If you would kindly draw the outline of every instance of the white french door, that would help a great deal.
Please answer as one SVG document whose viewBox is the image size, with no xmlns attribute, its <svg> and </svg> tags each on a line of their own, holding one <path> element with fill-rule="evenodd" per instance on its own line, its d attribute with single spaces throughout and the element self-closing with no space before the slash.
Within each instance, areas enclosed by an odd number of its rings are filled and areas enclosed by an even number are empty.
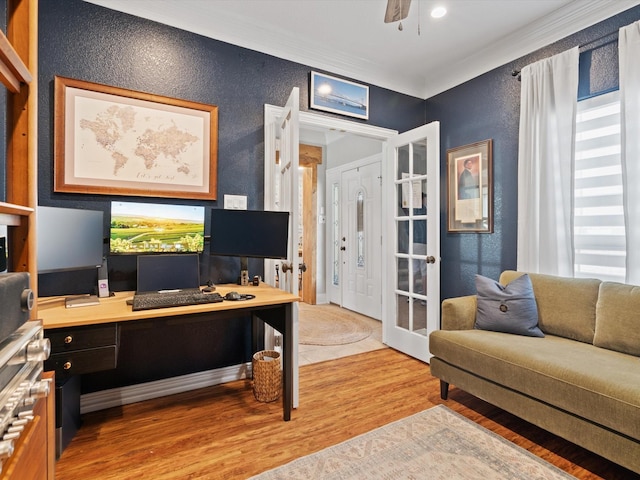
<svg viewBox="0 0 640 480">
<path fill-rule="evenodd" d="M 428 334 L 440 327 L 440 265 L 439 122 L 434 122 L 388 139 L 387 144 L 384 189 L 384 226 L 383 249 L 386 258 L 384 278 L 386 282 L 383 299 L 383 341 L 391 347 L 426 362 L 430 359 Z"/>
<path fill-rule="evenodd" d="M 395 131 L 307 112 L 286 113 L 287 109 L 265 105 L 265 208 L 272 208 L 294 194 L 299 195 L 298 181 L 291 181 L 288 193 L 274 192 L 274 186 L 288 162 L 276 163 L 276 137 L 279 137 L 281 156 L 285 139 L 298 141 L 298 121 L 309 127 L 335 129 L 384 141 L 386 155 L 382 172 L 382 245 L 383 269 L 381 277 L 383 282 L 382 305 L 383 341 L 392 347 L 424 361 L 429 359 L 428 334 L 440 327 L 440 254 L 439 239 L 440 233 L 439 182 L 439 124 L 435 122 L 399 135 Z M 294 408 L 298 406 L 298 310 L 295 306 L 295 335 Z M 412 208 L 402 209 L 402 200 L 419 198 L 417 194 L 427 193 L 427 210 L 423 216 L 412 207 L 418 207 L 418 202 L 405 204 Z M 273 285 L 275 273 L 272 260 L 265 264 L 265 279 Z M 426 231 L 426 242 L 423 247 L 410 245 L 411 241 L 419 236 L 422 226 Z M 281 120 L 292 119 L 281 125 L 296 131 L 289 136 L 278 134 Z M 298 259 L 294 254 L 292 263 L 297 279 Z M 296 151 L 295 160 L 297 166 L 297 147 L 293 144 L 287 147 L 292 152 Z M 294 280 L 287 288 L 292 290 L 298 287 Z M 327 265 L 329 274 L 335 273 L 332 265 Z M 280 283 L 287 280 L 280 271 Z M 299 202 L 291 206 L 299 211 Z M 327 203 L 326 208 L 334 208 L 333 204 Z M 333 286 L 328 282 L 328 291 Z M 336 247 L 328 244 L 327 249 Z"/>
<path fill-rule="evenodd" d="M 298 274 L 300 261 L 298 253 L 298 246 L 300 234 L 300 191 L 299 168 L 299 89 L 294 87 L 278 119 L 272 125 L 265 125 L 265 138 L 279 138 L 279 161 L 275 155 L 265 156 L 265 162 L 268 157 L 276 164 L 264 170 L 273 174 L 265 176 L 265 209 L 290 212 L 288 257 L 286 261 L 278 262 L 270 260 L 265 262 L 265 282 L 298 296 Z M 293 408 L 297 408 L 299 403 L 299 372 L 298 349 L 299 328 L 298 315 L 298 305 L 295 301 L 292 306 L 293 328 L 291 339 L 293 343 Z M 274 340 L 267 338 L 266 345 Z M 273 332 L 267 330 L 267 337 Z M 265 143 L 272 144 L 271 140 Z"/>
</svg>

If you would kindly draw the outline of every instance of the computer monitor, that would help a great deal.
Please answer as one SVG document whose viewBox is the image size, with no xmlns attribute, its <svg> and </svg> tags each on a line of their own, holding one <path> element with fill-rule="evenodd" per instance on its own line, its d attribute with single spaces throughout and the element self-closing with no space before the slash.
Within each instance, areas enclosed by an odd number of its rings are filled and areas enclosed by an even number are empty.
<svg viewBox="0 0 640 480">
<path fill-rule="evenodd" d="M 199 289 L 200 284 L 199 265 L 199 256 L 196 254 L 170 254 L 168 255 L 141 255 L 137 257 L 137 292 L 149 292 L 167 290 Z"/>
<path fill-rule="evenodd" d="M 211 216 L 210 254 L 224 256 L 247 257 L 277 259 L 287 259 L 288 252 L 289 212 L 221 209 L 212 209 Z"/>
<path fill-rule="evenodd" d="M 158 204 L 133 202 L 111 201 L 110 231 L 110 254 L 190 253 L 199 253 L 203 251 L 204 245 L 204 206 Z"/>
<path fill-rule="evenodd" d="M 240 273 L 238 283 L 242 285 L 248 284 L 248 257 L 268 259 L 287 259 L 288 252 L 289 212 L 265 211 L 212 209 L 211 218 L 210 253 L 212 255 L 240 257 Z"/>
<path fill-rule="evenodd" d="M 104 230 L 103 223 L 103 212 L 91 210 L 38 206 L 36 211 L 37 215 L 36 233 L 37 243 L 37 257 L 38 273 L 44 273 L 86 269 L 95 269 L 101 266 L 103 257 Z"/>
</svg>

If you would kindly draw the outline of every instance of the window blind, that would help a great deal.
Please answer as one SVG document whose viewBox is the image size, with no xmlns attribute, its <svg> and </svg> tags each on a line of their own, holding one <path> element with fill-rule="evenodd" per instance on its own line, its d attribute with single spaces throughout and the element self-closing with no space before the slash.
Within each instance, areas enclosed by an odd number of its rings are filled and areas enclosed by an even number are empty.
<svg viewBox="0 0 640 480">
<path fill-rule="evenodd" d="M 603 280 L 624 282 L 626 249 L 624 219 L 621 158 L 620 102 L 618 90 L 603 95 L 587 99 L 579 102 L 576 120 L 574 231 L 575 265 L 575 277 L 594 277 Z"/>
</svg>

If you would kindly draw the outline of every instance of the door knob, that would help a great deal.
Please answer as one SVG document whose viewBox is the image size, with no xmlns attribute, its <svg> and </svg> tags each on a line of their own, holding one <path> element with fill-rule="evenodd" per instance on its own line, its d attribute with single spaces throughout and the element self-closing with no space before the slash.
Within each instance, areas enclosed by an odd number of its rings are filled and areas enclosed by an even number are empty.
<svg viewBox="0 0 640 480">
<path fill-rule="evenodd" d="M 341 246 L 340 249 L 341 251 L 345 251 L 346 249 L 346 247 L 345 246 Z"/>
<path fill-rule="evenodd" d="M 434 256 L 429 256 L 426 258 L 426 262 L 430 264 L 434 264 L 436 260 Z"/>
</svg>

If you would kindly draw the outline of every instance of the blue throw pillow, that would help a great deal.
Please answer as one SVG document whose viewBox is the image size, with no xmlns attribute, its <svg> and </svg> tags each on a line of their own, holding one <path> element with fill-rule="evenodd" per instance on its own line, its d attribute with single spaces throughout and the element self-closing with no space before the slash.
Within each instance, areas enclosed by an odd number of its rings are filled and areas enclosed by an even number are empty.
<svg viewBox="0 0 640 480">
<path fill-rule="evenodd" d="M 538 311 L 530 278 L 526 273 L 504 286 L 498 282 L 476 274 L 477 302 L 477 310 L 475 328 L 480 329 L 527 336 L 544 337 L 543 333 L 538 326 Z"/>
</svg>

